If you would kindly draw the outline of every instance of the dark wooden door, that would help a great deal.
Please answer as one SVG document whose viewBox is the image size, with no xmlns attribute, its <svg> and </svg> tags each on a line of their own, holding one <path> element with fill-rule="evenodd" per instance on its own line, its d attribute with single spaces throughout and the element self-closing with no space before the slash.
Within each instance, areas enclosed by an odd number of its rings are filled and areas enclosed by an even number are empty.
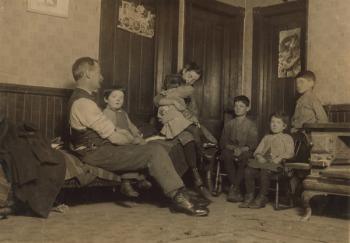
<svg viewBox="0 0 350 243">
<path fill-rule="evenodd" d="M 253 62 L 252 97 L 252 112 L 257 118 L 260 136 L 261 136 L 269 131 L 269 118 L 270 114 L 276 111 L 283 111 L 291 115 L 293 115 L 296 97 L 295 81 L 293 77 L 282 77 L 278 75 L 279 56 L 280 32 L 284 33 L 289 30 L 300 29 L 300 62 L 301 70 L 305 70 L 306 57 L 305 53 L 306 29 L 306 1 L 298 1 L 289 3 L 267 7 L 257 8 L 252 9 L 254 13 Z"/>
<path fill-rule="evenodd" d="M 188 0 L 186 5 L 185 34 L 184 52 L 185 62 L 194 61 L 202 67 L 204 72 L 201 79 L 195 83 L 195 97 L 199 107 L 200 113 L 200 120 L 204 124 L 217 136 L 219 135 L 222 127 L 224 111 L 231 98 L 238 94 L 237 89 L 238 84 L 241 80 L 241 67 L 242 49 L 243 23 L 244 11 L 242 8 L 238 8 L 212 1 L 198 0 Z"/>
<path fill-rule="evenodd" d="M 104 88 L 108 88 L 112 86 L 122 86 L 127 88 L 127 92 L 124 106 L 131 118 L 135 123 L 148 121 L 154 112 L 153 98 L 155 94 L 156 87 L 159 87 L 165 74 L 176 71 L 177 54 L 178 6 L 178 0 L 128 0 L 136 5 L 142 4 L 147 10 L 151 10 L 156 17 L 155 32 L 154 36 L 151 38 L 146 37 L 117 28 L 119 8 L 122 2 L 121 0 L 102 0 L 101 5 L 100 56 L 100 61 L 103 77 L 104 75 Z"/>
</svg>

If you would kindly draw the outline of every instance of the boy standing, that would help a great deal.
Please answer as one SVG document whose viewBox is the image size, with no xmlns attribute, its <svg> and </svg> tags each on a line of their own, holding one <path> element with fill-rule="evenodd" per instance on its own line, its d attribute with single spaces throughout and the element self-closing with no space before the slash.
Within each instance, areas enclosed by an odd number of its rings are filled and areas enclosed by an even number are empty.
<svg viewBox="0 0 350 243">
<path fill-rule="evenodd" d="M 242 182 L 244 175 L 244 170 L 247 164 L 249 156 L 250 158 L 257 144 L 257 128 L 255 123 L 246 116 L 250 108 L 250 102 L 248 97 L 242 95 L 234 98 L 234 110 L 236 117 L 227 123 L 224 127 L 220 141 L 220 146 L 222 150 L 221 158 L 224 162 L 225 169 L 228 173 L 228 177 L 231 185 L 227 197 L 227 201 L 232 202 L 239 202 L 244 200 L 240 191 L 240 183 Z"/>
<path fill-rule="evenodd" d="M 313 92 L 313 88 L 315 84 L 316 78 L 314 73 L 310 71 L 306 71 L 299 74 L 296 78 L 296 86 L 297 90 L 301 95 L 297 102 L 294 114 L 292 118 L 292 133 L 297 132 L 301 128 L 302 128 L 305 123 L 319 123 L 328 122 L 328 117 L 320 101 Z"/>
</svg>

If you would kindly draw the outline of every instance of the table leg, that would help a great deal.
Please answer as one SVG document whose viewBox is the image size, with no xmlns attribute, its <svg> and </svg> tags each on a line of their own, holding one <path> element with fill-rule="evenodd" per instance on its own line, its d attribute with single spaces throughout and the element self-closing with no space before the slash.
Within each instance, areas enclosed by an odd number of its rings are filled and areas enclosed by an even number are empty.
<svg viewBox="0 0 350 243">
<path fill-rule="evenodd" d="M 311 191 L 307 190 L 302 193 L 302 200 L 304 211 L 304 215 L 299 220 L 304 222 L 309 220 L 312 214 L 312 210 L 310 204 L 310 200 L 315 196 L 322 195 L 326 196 L 328 194 L 324 192 L 315 191 Z"/>
</svg>

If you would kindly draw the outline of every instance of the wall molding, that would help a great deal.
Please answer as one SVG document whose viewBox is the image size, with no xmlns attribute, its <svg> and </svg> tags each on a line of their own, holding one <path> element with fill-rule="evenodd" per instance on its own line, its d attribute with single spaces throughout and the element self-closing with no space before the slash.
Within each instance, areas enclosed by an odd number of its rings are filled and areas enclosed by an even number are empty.
<svg viewBox="0 0 350 243">
<path fill-rule="evenodd" d="M 25 94 L 40 95 L 54 96 L 63 97 L 68 97 L 72 94 L 73 90 L 73 89 L 54 88 L 52 87 L 33 86 L 27 85 L 12 84 L 6 83 L 0 83 L 0 92 L 17 93 Z"/>
</svg>

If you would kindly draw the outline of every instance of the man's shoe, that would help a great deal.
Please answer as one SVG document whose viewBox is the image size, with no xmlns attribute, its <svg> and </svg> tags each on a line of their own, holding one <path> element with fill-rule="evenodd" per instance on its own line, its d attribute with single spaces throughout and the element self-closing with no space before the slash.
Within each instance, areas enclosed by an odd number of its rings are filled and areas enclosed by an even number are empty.
<svg viewBox="0 0 350 243">
<path fill-rule="evenodd" d="M 188 199 L 187 198 L 183 192 L 179 191 L 178 191 L 173 199 L 173 204 L 171 208 L 171 212 L 184 213 L 193 216 L 207 216 L 209 212 L 210 211 L 206 208 L 203 208 L 198 206 L 193 203 Z"/>
<path fill-rule="evenodd" d="M 265 196 L 263 196 L 259 195 L 249 206 L 249 208 L 255 209 L 264 208 L 266 204 L 268 201 L 267 197 Z"/>
<path fill-rule="evenodd" d="M 240 205 L 239 203 L 239 208 L 250 208 L 250 205 L 253 203 L 254 199 L 254 194 L 252 193 L 248 193 L 244 196 L 244 200 Z"/>
<path fill-rule="evenodd" d="M 227 197 L 227 201 L 232 202 L 242 202 L 244 199 L 240 192 L 239 188 L 236 187 L 232 185 L 231 186 L 228 193 Z"/>
<path fill-rule="evenodd" d="M 182 189 L 182 191 L 188 200 L 189 200 L 194 204 L 200 207 L 207 207 L 211 202 L 211 201 L 205 198 L 196 192 L 191 190 L 186 189 Z"/>
</svg>

